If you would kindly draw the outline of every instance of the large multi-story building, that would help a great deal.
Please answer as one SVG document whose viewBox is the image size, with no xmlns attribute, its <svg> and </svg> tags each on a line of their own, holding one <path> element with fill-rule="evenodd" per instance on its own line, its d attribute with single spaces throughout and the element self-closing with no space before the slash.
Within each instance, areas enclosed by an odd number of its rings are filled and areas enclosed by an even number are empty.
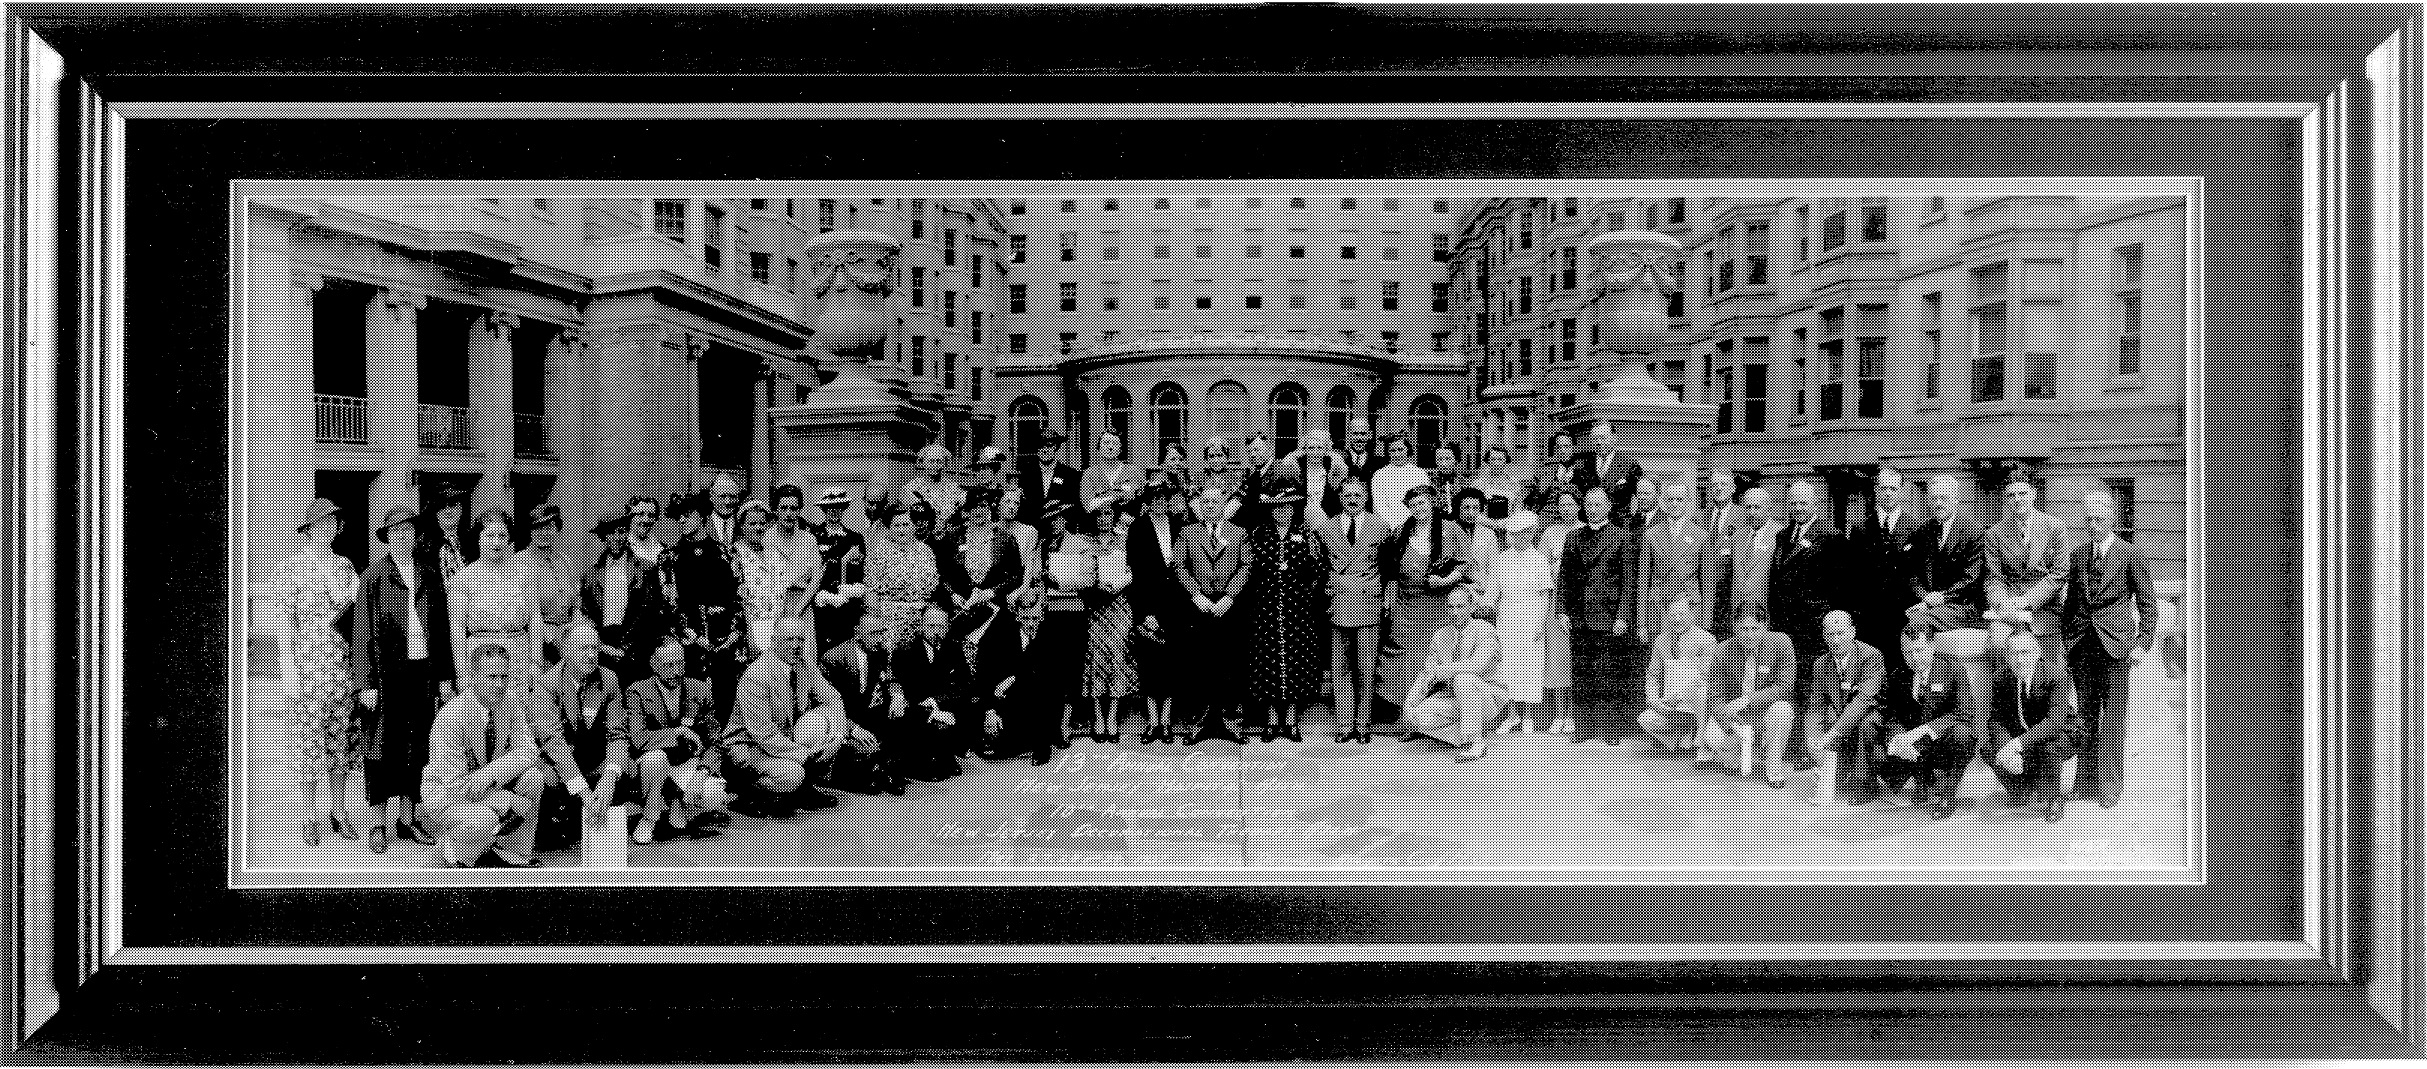
<svg viewBox="0 0 2427 1069">
<path fill-rule="evenodd" d="M 1472 355 L 1478 402 L 1470 416 L 1479 439 L 1511 447 L 1521 463 L 1540 456 L 1550 428 L 1581 426 L 1609 361 L 1596 361 L 1588 241 L 1613 229 L 1657 229 L 1683 244 L 1682 288 L 1669 305 L 1672 343 L 1644 358 L 1651 375 L 1685 400 L 1716 405 L 1716 425 L 1702 452 L 1703 489 L 1808 478 L 1823 486 L 1836 520 L 1869 507 L 1873 473 L 1884 464 L 1913 480 L 1950 472 L 1964 477 L 1966 510 L 1986 523 L 1999 516 L 1998 487 L 2016 472 L 2040 486 L 2042 507 L 2076 525 L 2083 493 L 2105 489 L 2118 500 L 2120 527 L 2148 551 L 2160 584 L 2179 590 L 2186 556 L 2186 205 L 2180 197 L 2016 196 L 1870 198 L 1497 198 L 1478 201 L 1460 221 L 1450 282 L 1459 348 Z"/>
<path fill-rule="evenodd" d="M 1340 437 L 1352 417 L 1413 435 L 1425 460 L 1436 443 L 1509 445 L 1522 466 L 1541 457 L 1550 430 L 1586 423 L 1602 375 L 1587 242 L 1606 230 L 1656 228 L 1684 243 L 1683 288 L 1669 303 L 1672 344 L 1644 357 L 1654 378 L 1718 413 L 1700 468 L 1717 479 L 1820 480 L 1839 516 L 1866 505 L 1870 472 L 1887 463 L 1916 478 L 1953 471 L 1983 489 L 2017 470 L 2043 484 L 2048 508 L 2073 523 L 2082 491 L 2107 488 L 2168 586 L 2181 582 L 2185 549 L 2185 208 L 2182 200 L 2022 196 L 1951 198 L 1132 196 L 1043 198 L 614 198 L 324 197 L 251 200 L 245 291 L 248 540 L 256 579 L 295 549 L 292 515 L 316 495 L 362 516 L 468 486 L 475 510 L 555 501 L 575 520 L 730 472 L 759 494 L 779 479 L 776 412 L 803 403 L 835 370 L 814 335 L 820 307 L 806 245 L 824 230 L 876 230 L 901 242 L 886 358 L 958 457 L 990 442 L 1024 450 L 1044 428 L 1123 431 L 1134 459 L 1152 463 L 1162 445 L 1268 432 L 1285 451 L 1318 426 Z M 358 522 L 341 546 L 360 561 L 370 549 Z M 1994 494 L 1973 493 L 1974 512 L 1994 516 Z"/>
</svg>

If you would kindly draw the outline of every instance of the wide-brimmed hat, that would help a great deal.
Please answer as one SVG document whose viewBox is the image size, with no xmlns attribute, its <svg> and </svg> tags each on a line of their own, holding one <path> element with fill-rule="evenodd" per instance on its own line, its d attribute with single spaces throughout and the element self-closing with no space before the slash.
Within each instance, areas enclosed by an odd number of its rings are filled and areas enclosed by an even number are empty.
<svg viewBox="0 0 2427 1069">
<path fill-rule="evenodd" d="M 315 498 L 304 512 L 303 517 L 296 529 L 299 533 L 306 531 L 315 523 L 324 518 L 340 515 L 344 511 L 326 498 Z"/>
<path fill-rule="evenodd" d="M 1300 483 L 1296 479 L 1283 478 L 1271 481 L 1265 488 L 1259 491 L 1257 498 L 1259 504 L 1265 506 L 1296 503 L 1303 503 L 1307 498 Z"/>
<path fill-rule="evenodd" d="M 631 515 L 627 512 L 603 513 L 596 524 L 591 529 L 591 533 L 601 538 L 608 538 L 620 531 L 627 530 L 631 523 Z"/>
<path fill-rule="evenodd" d="M 388 508 L 382 523 L 375 531 L 377 537 L 383 543 L 389 542 L 388 533 L 390 529 L 405 524 L 418 523 L 422 518 L 421 514 L 408 506 L 398 505 Z"/>
<path fill-rule="evenodd" d="M 846 489 L 840 486 L 824 488 L 816 504 L 820 507 L 848 507 L 852 502 L 852 497 Z"/>
<path fill-rule="evenodd" d="M 1047 429 L 1040 434 L 1039 439 L 1040 444 L 1051 445 L 1060 445 L 1068 442 L 1068 435 L 1062 431 L 1055 429 Z"/>
<path fill-rule="evenodd" d="M 526 517 L 528 529 L 535 529 L 552 523 L 562 528 L 562 515 L 559 507 L 551 503 L 543 503 L 528 510 Z"/>
<path fill-rule="evenodd" d="M 1514 533 L 1530 531 L 1539 525 L 1539 516 L 1533 511 L 1515 511 L 1499 524 L 1504 531 Z"/>
<path fill-rule="evenodd" d="M 1002 450 L 995 446 L 989 445 L 979 450 L 972 461 L 972 468 L 999 467 L 1005 462 L 1005 456 Z"/>
<path fill-rule="evenodd" d="M 460 486 L 446 486 L 436 491 L 429 505 L 430 511 L 434 512 L 453 504 L 459 504 L 468 500 L 471 496 L 471 489 Z"/>
<path fill-rule="evenodd" d="M 1048 519 L 1072 512 L 1075 508 L 1068 500 L 1056 499 L 1048 502 L 1039 510 L 1039 519 Z"/>
</svg>

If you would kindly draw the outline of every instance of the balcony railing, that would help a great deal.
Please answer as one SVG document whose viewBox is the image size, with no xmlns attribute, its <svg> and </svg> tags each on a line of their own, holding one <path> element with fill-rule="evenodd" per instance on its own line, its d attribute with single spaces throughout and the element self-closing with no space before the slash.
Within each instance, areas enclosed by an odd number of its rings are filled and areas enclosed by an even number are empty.
<svg viewBox="0 0 2427 1069">
<path fill-rule="evenodd" d="M 358 397 L 316 394 L 314 398 L 315 440 L 322 443 L 368 444 L 368 416 L 367 399 Z"/>
<path fill-rule="evenodd" d="M 514 417 L 514 455 L 519 458 L 552 459 L 555 455 L 552 449 L 549 420 L 545 415 L 516 413 Z"/>
<path fill-rule="evenodd" d="M 425 404 L 418 405 L 418 441 L 420 449 L 467 450 L 473 449 L 473 414 L 470 408 Z"/>
</svg>

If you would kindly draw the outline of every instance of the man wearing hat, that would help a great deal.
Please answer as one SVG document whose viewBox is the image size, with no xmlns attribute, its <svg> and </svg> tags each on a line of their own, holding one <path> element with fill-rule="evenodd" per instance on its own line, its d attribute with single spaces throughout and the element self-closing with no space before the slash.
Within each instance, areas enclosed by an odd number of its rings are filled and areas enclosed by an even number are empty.
<svg viewBox="0 0 2427 1069">
<path fill-rule="evenodd" d="M 1068 437 L 1059 430 L 1046 429 L 1040 437 L 1039 446 L 1034 455 L 1023 460 L 1017 477 L 1021 491 L 1021 507 L 1016 519 L 1042 530 L 1040 523 L 1045 506 L 1053 501 L 1061 501 L 1073 508 L 1081 507 L 1081 472 L 1059 462 L 1060 453 Z"/>
<path fill-rule="evenodd" d="M 369 833 L 369 850 L 385 854 L 392 836 L 429 844 L 436 842 L 415 818 L 431 725 L 439 704 L 456 696 L 446 590 L 435 565 L 415 552 L 430 521 L 409 507 L 390 507 L 375 534 L 387 552 L 363 572 L 354 607 L 352 681 L 362 711 L 365 799 L 382 810 Z"/>
<path fill-rule="evenodd" d="M 591 529 L 604 545 L 594 564 L 584 572 L 580 585 L 580 612 L 599 630 L 601 661 L 621 679 L 638 679 L 646 675 L 647 661 L 656 642 L 667 633 L 669 615 L 656 569 L 636 560 L 628 533 L 632 515 L 628 511 L 603 515 Z"/>
<path fill-rule="evenodd" d="M 850 492 L 840 486 L 825 487 L 818 500 L 819 519 L 806 528 L 815 540 L 821 559 L 821 576 L 812 599 L 815 634 L 840 642 L 855 633 L 865 588 L 864 581 L 865 543 L 863 536 L 846 528 L 842 518 L 852 503 Z"/>
<path fill-rule="evenodd" d="M 563 529 L 561 510 L 552 503 L 544 503 L 528 510 L 528 546 L 514 555 L 514 562 L 524 569 L 538 605 L 541 619 L 542 665 L 555 663 L 558 658 L 562 631 L 571 622 L 579 592 L 580 568 L 557 546 Z"/>
</svg>

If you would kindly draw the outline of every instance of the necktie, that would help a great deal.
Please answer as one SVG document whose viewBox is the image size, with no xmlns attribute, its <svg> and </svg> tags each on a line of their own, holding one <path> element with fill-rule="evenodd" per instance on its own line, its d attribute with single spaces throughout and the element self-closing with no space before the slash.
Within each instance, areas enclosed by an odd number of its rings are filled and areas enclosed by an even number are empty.
<svg viewBox="0 0 2427 1069">
<path fill-rule="evenodd" d="M 1917 671 L 1914 675 L 1912 693 L 1917 704 L 1922 700 L 1926 683 L 1924 675 Z"/>
<path fill-rule="evenodd" d="M 484 753 L 484 761 L 494 761 L 497 755 L 496 728 L 494 714 L 487 714 L 485 718 L 486 724 L 485 728 L 486 746 Z"/>
<path fill-rule="evenodd" d="M 1357 543 L 1356 530 L 1356 520 L 1352 517 L 1347 524 L 1347 540 L 1349 545 L 1353 546 Z"/>
<path fill-rule="evenodd" d="M 790 693 L 787 707 L 784 711 L 787 717 L 785 727 L 789 727 L 791 717 L 797 714 L 799 698 L 798 670 L 788 666 L 787 671 L 788 688 Z"/>
</svg>

